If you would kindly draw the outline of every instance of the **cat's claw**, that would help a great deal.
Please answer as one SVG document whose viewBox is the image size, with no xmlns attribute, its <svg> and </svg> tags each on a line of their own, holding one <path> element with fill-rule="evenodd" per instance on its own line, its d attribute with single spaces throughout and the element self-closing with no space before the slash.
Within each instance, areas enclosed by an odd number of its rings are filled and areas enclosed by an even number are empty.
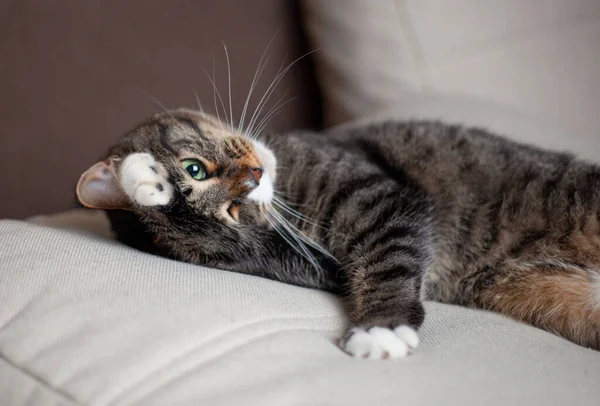
<svg viewBox="0 0 600 406">
<path fill-rule="evenodd" d="M 159 163 L 148 153 L 135 153 L 126 157 L 121 164 L 119 169 L 121 186 L 127 195 L 136 203 L 143 206 L 152 206 L 165 205 L 169 203 L 173 196 L 173 187 L 168 181 L 168 175 L 163 166 Z"/>
<path fill-rule="evenodd" d="M 367 330 L 358 327 L 352 328 L 349 332 L 349 336 L 341 345 L 342 349 L 349 354 L 355 357 L 374 359 L 387 359 L 402 358 L 406 356 L 419 345 L 419 339 L 417 333 L 413 328 L 405 325 L 401 325 L 393 329 L 382 327 L 373 327 Z"/>
</svg>

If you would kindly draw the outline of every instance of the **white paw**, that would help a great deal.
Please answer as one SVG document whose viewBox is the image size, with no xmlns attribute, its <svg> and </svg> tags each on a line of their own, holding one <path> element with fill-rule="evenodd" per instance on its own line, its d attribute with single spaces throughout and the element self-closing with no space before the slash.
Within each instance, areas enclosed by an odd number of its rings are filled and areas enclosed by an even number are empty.
<svg viewBox="0 0 600 406">
<path fill-rule="evenodd" d="M 145 206 L 151 206 L 164 205 L 168 204 L 173 196 L 174 188 L 168 181 L 168 174 L 162 165 L 156 162 L 154 158 L 148 153 L 135 153 L 126 157 L 121 164 L 119 170 L 121 186 L 130 199 L 139 204 Z"/>
<path fill-rule="evenodd" d="M 419 343 L 419 339 L 415 330 L 408 326 L 402 325 L 392 330 L 384 327 L 372 327 L 368 331 L 361 328 L 354 328 L 350 330 L 351 335 L 346 342 L 342 344 L 342 349 L 354 357 L 359 357 L 373 359 L 402 358 L 408 355 Z"/>
</svg>

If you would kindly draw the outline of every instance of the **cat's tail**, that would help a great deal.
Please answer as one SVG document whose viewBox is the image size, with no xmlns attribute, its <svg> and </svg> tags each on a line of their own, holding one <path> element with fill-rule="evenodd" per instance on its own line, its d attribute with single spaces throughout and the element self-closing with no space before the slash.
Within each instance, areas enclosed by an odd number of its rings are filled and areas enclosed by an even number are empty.
<svg viewBox="0 0 600 406">
<path fill-rule="evenodd" d="M 503 264 L 507 268 L 501 274 L 506 276 L 478 288 L 475 294 L 476 306 L 501 313 L 513 318 L 552 332 L 583 346 L 600 350 L 600 272 L 596 269 L 589 269 L 567 262 L 550 260 L 550 261 L 515 262 Z"/>
</svg>

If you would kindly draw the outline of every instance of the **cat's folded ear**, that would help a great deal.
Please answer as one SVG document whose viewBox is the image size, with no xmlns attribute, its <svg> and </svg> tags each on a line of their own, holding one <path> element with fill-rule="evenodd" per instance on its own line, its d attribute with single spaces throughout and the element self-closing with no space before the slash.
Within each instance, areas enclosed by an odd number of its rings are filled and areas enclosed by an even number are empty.
<svg viewBox="0 0 600 406">
<path fill-rule="evenodd" d="M 131 207 L 131 203 L 120 185 L 116 167 L 119 161 L 119 157 L 111 157 L 103 161 L 99 162 L 92 166 L 82 174 L 78 182 L 76 189 L 77 198 L 82 205 L 88 208 L 108 210 L 113 209 L 120 209 L 129 210 Z"/>
</svg>

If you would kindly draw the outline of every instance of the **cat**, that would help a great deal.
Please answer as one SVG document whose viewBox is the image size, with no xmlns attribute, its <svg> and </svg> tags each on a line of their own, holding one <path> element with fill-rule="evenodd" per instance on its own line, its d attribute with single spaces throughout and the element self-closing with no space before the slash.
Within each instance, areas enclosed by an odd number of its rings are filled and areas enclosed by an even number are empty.
<svg viewBox="0 0 600 406">
<path fill-rule="evenodd" d="M 515 142 L 480 129 L 432 121 L 386 122 L 335 128 L 323 133 L 307 131 L 254 135 L 238 130 L 203 112 L 183 109 L 159 113 L 130 131 L 81 177 L 76 189 L 79 202 L 85 207 L 105 210 L 120 241 L 142 250 L 191 263 L 264 277 L 291 284 L 335 292 L 347 299 L 351 326 L 338 343 L 351 356 L 377 359 L 400 358 L 412 352 L 420 344 L 417 332 L 425 317 L 423 301 L 428 300 L 494 311 L 554 333 L 583 346 L 600 350 L 600 166 L 577 160 L 572 154 L 552 152 Z"/>
</svg>

